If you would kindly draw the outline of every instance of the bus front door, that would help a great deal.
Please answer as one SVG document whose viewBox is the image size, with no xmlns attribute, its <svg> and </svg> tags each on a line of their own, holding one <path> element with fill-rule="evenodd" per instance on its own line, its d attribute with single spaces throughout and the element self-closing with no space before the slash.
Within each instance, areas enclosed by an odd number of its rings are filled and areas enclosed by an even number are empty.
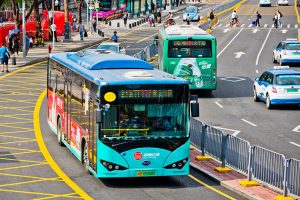
<svg viewBox="0 0 300 200">
<path fill-rule="evenodd" d="M 71 127 L 71 81 L 67 80 L 65 80 L 64 86 L 64 90 L 65 92 L 64 97 L 65 119 L 65 123 L 64 140 L 68 143 L 70 143 Z"/>
<path fill-rule="evenodd" d="M 91 99 L 90 98 L 89 107 L 89 119 L 90 117 L 89 124 L 89 154 L 90 166 L 96 173 L 97 171 L 97 166 L 96 168 L 97 158 L 97 132 L 98 126 L 96 122 L 96 110 L 98 107 L 96 100 L 95 102 Z"/>
</svg>

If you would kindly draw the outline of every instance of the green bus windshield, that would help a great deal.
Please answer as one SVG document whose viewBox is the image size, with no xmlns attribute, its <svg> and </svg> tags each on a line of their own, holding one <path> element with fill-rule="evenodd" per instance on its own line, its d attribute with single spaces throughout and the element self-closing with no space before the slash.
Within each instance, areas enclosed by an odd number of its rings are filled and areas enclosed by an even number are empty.
<svg viewBox="0 0 300 200">
<path fill-rule="evenodd" d="M 168 57 L 171 58 L 207 58 L 212 57 L 212 44 L 211 40 L 170 40 L 168 44 Z"/>
</svg>

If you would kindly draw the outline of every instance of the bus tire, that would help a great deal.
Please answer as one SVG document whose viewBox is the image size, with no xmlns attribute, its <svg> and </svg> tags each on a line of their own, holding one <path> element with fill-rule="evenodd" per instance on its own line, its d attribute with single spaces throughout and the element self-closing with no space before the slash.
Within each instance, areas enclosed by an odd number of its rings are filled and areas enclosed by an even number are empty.
<svg viewBox="0 0 300 200">
<path fill-rule="evenodd" d="M 62 123 L 60 118 L 58 118 L 57 123 L 57 139 L 59 146 L 64 146 L 62 140 Z"/>
<path fill-rule="evenodd" d="M 82 156 L 81 154 L 82 158 L 82 164 L 84 168 L 84 170 L 90 174 L 91 174 L 89 171 L 88 167 L 89 167 L 88 152 L 88 147 L 84 139 L 82 142 L 82 152 L 81 150 L 82 154 L 81 152 Z"/>
</svg>

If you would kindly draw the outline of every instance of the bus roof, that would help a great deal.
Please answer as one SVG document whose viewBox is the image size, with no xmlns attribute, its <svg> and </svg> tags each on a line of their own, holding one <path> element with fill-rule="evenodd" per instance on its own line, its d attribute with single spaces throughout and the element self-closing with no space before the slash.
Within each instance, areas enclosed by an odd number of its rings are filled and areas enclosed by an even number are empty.
<svg viewBox="0 0 300 200">
<path fill-rule="evenodd" d="M 186 25 L 172 25 L 174 26 L 170 26 L 163 30 L 161 30 L 161 34 L 165 37 L 169 39 L 172 38 L 188 38 L 192 36 L 198 37 L 200 36 L 203 38 L 207 38 L 211 39 L 214 38 L 214 37 L 205 31 L 200 28 L 196 27 L 198 26 Z"/>
<path fill-rule="evenodd" d="M 178 78 L 165 72 L 154 69 L 152 65 L 142 60 L 137 59 L 127 55 L 118 54 L 114 53 L 106 54 L 100 54 L 96 52 L 90 51 L 81 51 L 73 53 L 67 52 L 50 54 L 50 58 L 60 63 L 86 78 L 92 81 L 98 85 L 102 85 L 109 84 L 113 85 L 133 83 L 150 84 L 183 84 L 181 83 L 189 84 L 184 79 Z"/>
</svg>

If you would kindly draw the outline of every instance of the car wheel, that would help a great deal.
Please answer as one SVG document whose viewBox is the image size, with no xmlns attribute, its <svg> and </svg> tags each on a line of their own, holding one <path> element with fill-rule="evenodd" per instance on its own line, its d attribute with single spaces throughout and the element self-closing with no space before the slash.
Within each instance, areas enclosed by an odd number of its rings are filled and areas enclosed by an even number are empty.
<svg viewBox="0 0 300 200">
<path fill-rule="evenodd" d="M 268 94 L 267 93 L 266 101 L 266 105 L 267 109 L 271 109 L 272 107 L 270 98 Z"/>
<path fill-rule="evenodd" d="M 279 60 L 279 65 L 282 66 L 283 64 L 281 56 Z"/>
<path fill-rule="evenodd" d="M 254 86 L 253 93 L 253 97 L 255 102 L 259 102 L 259 99 L 257 95 L 256 89 Z"/>
<path fill-rule="evenodd" d="M 277 61 L 276 61 L 274 53 L 273 52 L 272 59 L 273 63 L 277 63 Z"/>
<path fill-rule="evenodd" d="M 62 124 L 60 119 L 59 118 L 57 125 L 57 139 L 59 146 L 63 146 L 62 137 Z"/>
</svg>

